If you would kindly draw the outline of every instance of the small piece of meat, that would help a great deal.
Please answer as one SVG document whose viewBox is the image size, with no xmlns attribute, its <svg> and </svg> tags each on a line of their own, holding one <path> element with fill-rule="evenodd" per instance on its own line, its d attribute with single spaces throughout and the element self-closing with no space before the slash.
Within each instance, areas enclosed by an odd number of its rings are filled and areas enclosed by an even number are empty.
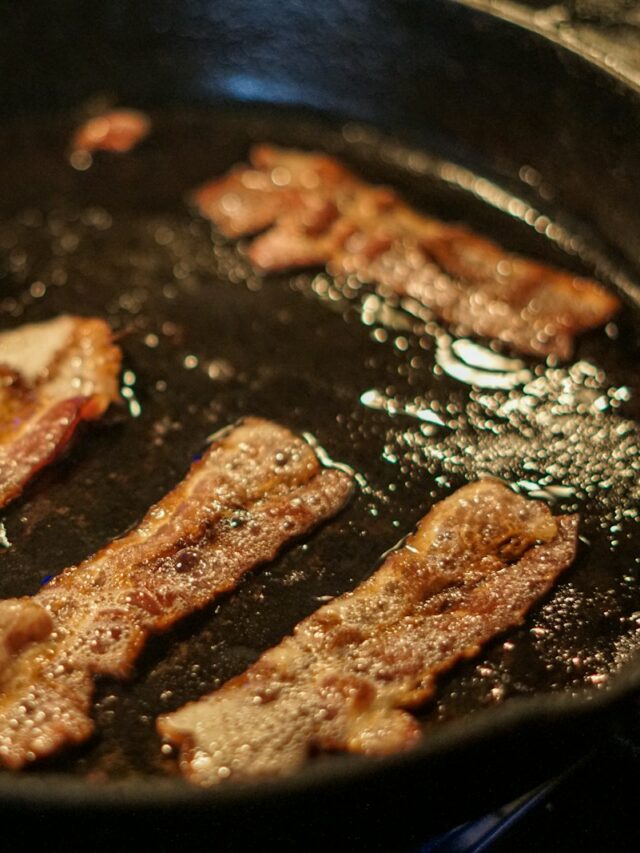
<svg viewBox="0 0 640 853">
<path fill-rule="evenodd" d="M 101 319 L 76 317 L 63 315 L 47 322 L 26 325 L 0 335 L 0 508 L 19 495 L 28 481 L 42 468 L 59 455 L 81 421 L 99 418 L 112 402 L 119 399 L 118 380 L 121 362 L 120 349 L 114 345 L 110 327 Z"/>
<path fill-rule="evenodd" d="M 72 138 L 72 150 L 90 152 L 98 150 L 122 153 L 128 152 L 138 144 L 149 134 L 151 127 L 150 119 L 141 111 L 130 109 L 116 109 L 90 119 L 77 129 Z"/>
<path fill-rule="evenodd" d="M 605 323 L 619 310 L 619 301 L 596 282 L 510 254 L 496 244 L 461 227 L 444 223 L 413 211 L 389 188 L 367 185 L 329 156 L 261 145 L 251 151 L 251 167 L 235 166 L 227 176 L 204 185 L 193 195 L 201 213 L 213 220 L 222 233 L 230 237 L 260 233 L 249 247 L 249 258 L 257 269 L 265 272 L 325 264 L 333 276 L 355 276 L 359 281 L 383 287 L 418 300 L 437 316 L 463 333 L 496 339 L 524 354 L 570 358 L 576 335 Z"/>
<path fill-rule="evenodd" d="M 179 747 L 182 774 L 195 783 L 210 787 L 229 777 L 239 779 L 291 773 L 317 750 L 343 750 L 366 754 L 385 754 L 411 747 L 420 737 L 420 726 L 407 710 L 425 702 L 434 693 L 436 677 L 459 661 L 477 654 L 482 645 L 499 633 L 522 622 L 528 609 L 549 590 L 559 574 L 573 561 L 576 547 L 578 516 L 553 517 L 544 504 L 520 497 L 498 481 L 487 479 L 466 486 L 435 506 L 401 548 L 391 553 L 376 572 L 353 591 L 335 599 L 298 624 L 293 634 L 262 655 L 254 665 L 213 693 L 157 720 L 160 735 Z"/>
<path fill-rule="evenodd" d="M 77 566 L 66 569 L 30 599 L 10 600 L 0 603 L 0 638 L 4 659 L 0 674 L 0 764 L 15 768 L 87 739 L 94 730 L 90 712 L 96 674 L 126 678 L 150 633 L 160 632 L 234 587 L 249 569 L 273 559 L 285 543 L 301 536 L 339 511 L 352 494 L 352 478 L 341 471 L 322 468 L 311 446 L 280 425 L 259 419 L 249 419 L 219 437 L 174 490 L 153 507 L 134 530 Z"/>
</svg>

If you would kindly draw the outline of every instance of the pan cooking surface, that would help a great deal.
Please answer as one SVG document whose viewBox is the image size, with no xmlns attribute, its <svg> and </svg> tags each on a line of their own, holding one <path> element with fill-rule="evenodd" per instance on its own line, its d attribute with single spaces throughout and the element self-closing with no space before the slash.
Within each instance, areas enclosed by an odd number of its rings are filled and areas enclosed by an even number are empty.
<svg viewBox="0 0 640 853">
<path fill-rule="evenodd" d="M 3 512 L 0 595 L 33 594 L 47 578 L 125 532 L 182 477 L 211 432 L 247 414 L 264 416 L 313 434 L 331 457 L 351 465 L 363 478 L 357 498 L 336 521 L 247 578 L 236 592 L 149 644 L 130 683 L 99 682 L 96 701 L 97 736 L 88 744 L 30 772 L 60 771 L 103 779 L 175 772 L 171 758 L 161 754 L 154 718 L 218 686 L 245 667 L 329 597 L 350 589 L 373 570 L 381 554 L 408 532 L 432 504 L 483 473 L 502 477 L 523 493 L 549 502 L 555 512 L 581 512 L 581 545 L 576 564 L 522 628 L 494 641 L 479 657 L 442 679 L 436 700 L 421 712 L 426 730 L 523 694 L 607 689 L 611 677 L 640 647 L 639 533 L 640 393 L 632 319 L 582 337 L 570 365 L 546 365 L 495 352 L 485 343 L 454 338 L 415 304 L 399 305 L 354 287 L 340 287 L 317 270 L 261 279 L 249 268 L 240 245 L 222 239 L 184 203 L 185 192 L 245 157 L 252 140 L 322 148 L 346 160 L 372 182 L 391 182 L 414 204 L 447 219 L 462 220 L 510 247 L 582 273 L 616 271 L 575 231 L 458 166 L 384 140 L 362 127 L 328 123 L 301 113 L 238 109 L 154 114 L 154 132 L 136 151 L 124 156 L 98 154 L 88 171 L 70 167 L 66 146 L 77 115 L 54 123 L 7 126 L 0 137 L 0 328 L 5 329 L 65 312 L 103 315 L 120 335 L 124 353 L 123 406 L 84 430 L 63 459 L 42 474 L 21 499 Z M 522 192 L 532 198 L 538 177 L 523 168 Z"/>
</svg>

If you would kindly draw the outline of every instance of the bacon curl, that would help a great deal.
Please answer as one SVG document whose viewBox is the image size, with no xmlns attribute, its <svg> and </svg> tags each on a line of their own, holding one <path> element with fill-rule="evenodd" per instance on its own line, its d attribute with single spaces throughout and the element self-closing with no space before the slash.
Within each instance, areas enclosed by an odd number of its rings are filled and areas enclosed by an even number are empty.
<svg viewBox="0 0 640 853">
<path fill-rule="evenodd" d="M 119 399 L 118 380 L 121 362 L 121 351 L 113 343 L 111 329 L 102 319 L 63 316 L 39 324 L 28 324 L 0 335 L 0 508 L 19 495 L 32 477 L 60 454 L 81 421 L 100 418 L 111 402 Z"/>
</svg>

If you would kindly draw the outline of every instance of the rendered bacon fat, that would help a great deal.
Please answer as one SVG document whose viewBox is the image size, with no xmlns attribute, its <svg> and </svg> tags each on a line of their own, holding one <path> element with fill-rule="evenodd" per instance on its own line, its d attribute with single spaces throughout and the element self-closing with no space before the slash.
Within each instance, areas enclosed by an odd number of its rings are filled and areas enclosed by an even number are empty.
<svg viewBox="0 0 640 853">
<path fill-rule="evenodd" d="M 253 666 L 212 694 L 159 719 L 158 728 L 162 735 L 181 749 L 181 770 L 193 782 L 211 786 L 228 777 L 242 778 L 287 774 L 303 763 L 312 750 L 340 750 L 379 755 L 410 747 L 421 735 L 416 719 L 404 709 L 421 704 L 433 694 L 436 676 L 463 658 L 473 657 L 492 636 L 522 622 L 525 613 L 571 562 L 576 550 L 577 516 L 553 517 L 544 505 L 520 497 L 496 480 L 483 480 L 463 488 L 434 507 L 403 546 L 387 557 L 380 568 L 354 591 L 335 599 L 300 623 L 280 645 L 266 652 Z"/>
<path fill-rule="evenodd" d="M 321 468 L 313 450 L 281 425 L 250 418 L 215 441 L 178 486 L 150 510 L 138 527 L 81 564 L 65 570 L 33 597 L 0 602 L 0 763 L 15 768 L 52 753 L 66 744 L 83 742 L 94 731 L 90 714 L 94 675 L 127 676 L 149 633 L 160 631 L 234 587 L 252 567 L 274 558 L 281 546 L 339 511 L 352 492 L 352 479 L 342 471 Z"/>
<path fill-rule="evenodd" d="M 99 418 L 112 401 L 118 400 L 118 380 L 121 358 L 120 349 L 113 344 L 111 331 L 105 322 L 96 318 L 61 316 L 47 322 L 25 325 L 15 330 L 0 334 L 0 508 L 18 495 L 32 476 L 59 454 L 81 421 Z"/>
<path fill-rule="evenodd" d="M 400 295 L 415 298 L 443 320 L 463 332 L 499 340 L 525 354 L 568 358 L 572 353 L 574 336 L 605 323 L 619 308 L 618 300 L 595 282 L 507 253 L 494 243 L 458 226 L 444 223 L 413 211 L 388 188 L 367 185 L 330 157 L 319 154 L 279 149 L 263 145 L 252 149 L 250 167 L 237 166 L 227 175 L 196 190 L 193 198 L 203 214 L 214 221 L 223 234 L 234 238 L 267 230 L 253 241 L 248 254 L 255 267 L 265 271 L 324 264 L 336 276 L 353 276 L 361 282 L 377 284 Z"/>
</svg>

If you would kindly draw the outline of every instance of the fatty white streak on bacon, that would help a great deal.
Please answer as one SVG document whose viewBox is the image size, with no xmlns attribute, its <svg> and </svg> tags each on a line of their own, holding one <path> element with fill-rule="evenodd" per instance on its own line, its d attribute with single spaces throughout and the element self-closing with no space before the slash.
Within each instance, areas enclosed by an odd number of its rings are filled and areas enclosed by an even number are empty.
<svg viewBox="0 0 640 853">
<path fill-rule="evenodd" d="M 0 602 L 0 764 L 15 768 L 87 739 L 94 729 L 90 714 L 95 675 L 126 678 L 148 635 L 169 628 L 174 622 L 234 588 L 248 570 L 275 557 L 282 546 L 338 512 L 352 494 L 352 478 L 339 470 L 323 469 L 310 446 L 280 425 L 258 419 L 248 419 L 218 439 L 193 466 L 184 480 L 148 512 L 139 526 L 86 561 L 65 570 L 32 597 Z"/>
<path fill-rule="evenodd" d="M 0 335 L 0 508 L 19 495 L 28 481 L 42 468 L 58 456 L 81 421 L 98 419 L 112 402 L 119 399 L 118 382 L 121 360 L 120 349 L 113 344 L 111 330 L 105 322 L 96 318 L 83 318 L 63 315 L 47 322 L 26 325 Z"/>
<path fill-rule="evenodd" d="M 500 632 L 521 623 L 528 609 L 544 594 L 573 559 L 576 546 L 577 516 L 553 517 L 545 506 L 517 495 L 501 483 L 486 479 L 462 488 L 432 509 L 401 549 L 394 551 L 374 574 L 353 591 L 331 601 L 299 624 L 290 636 L 261 656 L 253 666 L 212 694 L 158 719 L 159 734 L 180 749 L 180 769 L 190 781 L 209 787 L 229 777 L 239 779 L 292 773 L 314 752 L 342 750 L 367 754 L 385 754 L 413 746 L 420 737 L 420 725 L 407 710 L 425 702 L 434 693 L 436 677 L 460 660 L 477 654 L 482 645 Z"/>
<path fill-rule="evenodd" d="M 605 323 L 619 310 L 619 301 L 596 281 L 573 275 L 509 253 L 491 241 L 458 226 L 441 222 L 412 210 L 389 188 L 367 185 L 329 156 L 261 145 L 252 149 L 250 166 L 235 166 L 230 173 L 203 186 L 192 195 L 201 213 L 214 221 L 222 233 L 233 238 L 265 231 L 254 239 L 248 256 L 258 270 L 269 271 L 325 264 L 331 274 L 381 286 L 402 296 L 411 296 L 459 331 L 499 340 L 523 354 L 569 358 L 577 334 Z"/>
</svg>

